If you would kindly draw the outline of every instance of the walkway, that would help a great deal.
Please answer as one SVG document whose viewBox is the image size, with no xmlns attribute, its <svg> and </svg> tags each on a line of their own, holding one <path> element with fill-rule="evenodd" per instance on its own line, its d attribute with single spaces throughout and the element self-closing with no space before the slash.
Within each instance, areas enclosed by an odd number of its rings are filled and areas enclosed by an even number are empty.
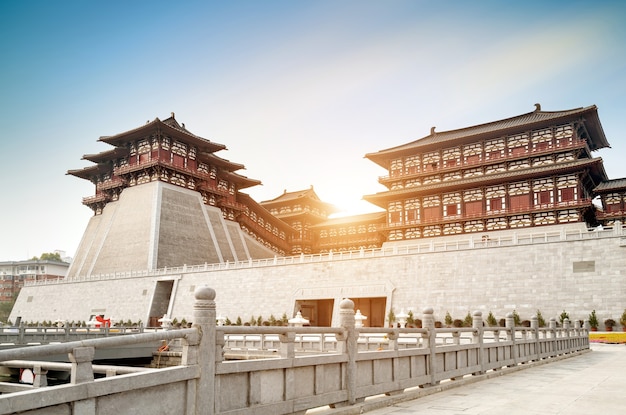
<svg viewBox="0 0 626 415">
<path fill-rule="evenodd" d="M 462 386 L 449 388 L 444 383 L 442 392 L 430 393 L 428 389 L 419 389 L 416 393 L 425 395 L 412 400 L 393 403 L 394 396 L 389 397 L 388 406 L 366 401 L 360 409 L 353 412 L 346 408 L 339 408 L 329 413 L 343 414 L 354 413 L 366 413 L 370 415 L 503 415 L 570 415 L 611 414 L 626 413 L 626 405 L 621 401 L 626 387 L 626 345 L 608 344 L 592 344 L 592 351 L 556 362 L 534 366 L 503 375 L 474 382 L 472 378 L 461 379 Z"/>
</svg>

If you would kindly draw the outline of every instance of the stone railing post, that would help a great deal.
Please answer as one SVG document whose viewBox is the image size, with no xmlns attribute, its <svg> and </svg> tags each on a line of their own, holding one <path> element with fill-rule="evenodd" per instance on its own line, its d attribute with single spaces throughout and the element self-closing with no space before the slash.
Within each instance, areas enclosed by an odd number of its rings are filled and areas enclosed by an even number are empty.
<svg viewBox="0 0 626 415">
<path fill-rule="evenodd" d="M 387 333 L 388 345 L 388 350 L 398 350 L 398 345 L 399 331 L 396 329 L 392 329 L 394 330 Z"/>
<path fill-rule="evenodd" d="M 549 324 L 549 330 L 552 341 L 552 356 L 556 356 L 558 354 L 557 345 L 557 335 L 556 324 L 556 320 L 554 317 L 550 319 Z"/>
<path fill-rule="evenodd" d="M 436 351 L 436 338 L 434 312 L 432 308 L 428 307 L 423 310 L 422 327 L 428 330 L 427 335 L 426 344 L 429 350 L 428 365 L 428 372 L 430 379 L 430 385 L 433 386 L 437 384 L 437 377 Z"/>
<path fill-rule="evenodd" d="M 516 338 L 515 323 L 513 313 L 507 313 L 505 320 L 505 324 L 507 331 L 507 338 L 511 343 L 511 357 L 515 365 L 517 362 L 518 355 L 517 351 Z M 514 365 L 509 365 L 510 367 Z"/>
<path fill-rule="evenodd" d="M 484 328 L 484 324 L 481 311 L 474 311 L 473 316 L 472 327 L 474 328 L 473 339 L 473 343 L 478 345 L 477 354 L 477 362 L 481 368 L 480 372 L 473 373 L 473 375 L 477 375 L 482 374 L 486 372 L 484 365 Z"/>
<path fill-rule="evenodd" d="M 356 359 L 358 351 L 357 346 L 357 340 L 358 334 L 355 328 L 355 321 L 354 302 L 346 298 L 340 302 L 340 325 L 345 331 L 344 336 L 341 336 L 345 343 L 343 352 L 347 354 L 346 375 L 346 384 L 348 400 L 347 403 L 351 405 L 357 402 L 356 396 L 357 380 L 357 366 Z"/>
<path fill-rule="evenodd" d="M 72 364 L 71 371 L 71 384 L 78 384 L 93 381 L 94 377 L 92 366 L 93 358 L 95 354 L 95 349 L 92 347 L 78 347 L 73 349 L 69 355 L 69 359 Z"/>
<path fill-rule="evenodd" d="M 215 302 L 216 292 L 211 288 L 205 285 L 197 288 L 194 293 L 195 298 L 194 311 L 194 323 L 193 327 L 197 328 L 199 335 L 199 342 L 196 348 L 195 356 L 189 354 L 186 364 L 193 364 L 195 359 L 200 369 L 200 375 L 196 384 L 195 397 L 195 412 L 191 411 L 193 413 L 200 413 L 208 415 L 213 415 L 215 412 L 215 382 L 216 360 L 216 306 Z M 191 352 L 189 345 L 186 351 Z"/>
<path fill-rule="evenodd" d="M 80 384 L 89 382 L 93 382 L 94 378 L 92 363 L 95 352 L 94 347 L 77 347 L 72 350 L 68 357 L 72 364 L 70 384 Z M 90 398 L 81 400 L 75 401 L 73 405 L 73 413 L 84 415 L 96 415 L 96 405 L 95 398 Z"/>
<path fill-rule="evenodd" d="M 530 323 L 530 327 L 535 345 L 535 354 L 536 356 L 534 360 L 536 360 L 536 361 L 540 360 L 540 352 L 539 331 L 539 327 L 538 316 L 534 314 L 531 318 Z"/>
<path fill-rule="evenodd" d="M 293 332 L 288 332 L 283 334 L 279 334 L 280 346 L 280 354 L 281 358 L 295 358 L 295 343 L 296 333 L 292 331 Z"/>
<path fill-rule="evenodd" d="M 563 321 L 563 326 L 562 335 L 565 339 L 563 343 L 564 343 L 564 348 L 565 348 L 564 352 L 569 353 L 571 350 L 571 324 L 569 319 L 565 318 Z"/>
<path fill-rule="evenodd" d="M 35 387 L 35 388 L 48 386 L 47 377 L 47 373 L 49 372 L 45 369 L 42 369 L 41 365 L 34 365 L 33 369 L 34 377 L 33 387 Z"/>
<path fill-rule="evenodd" d="M 25 326 L 24 322 L 20 322 L 20 324 L 18 330 L 18 335 L 17 344 L 20 345 L 26 344 L 24 337 L 25 335 Z"/>
</svg>

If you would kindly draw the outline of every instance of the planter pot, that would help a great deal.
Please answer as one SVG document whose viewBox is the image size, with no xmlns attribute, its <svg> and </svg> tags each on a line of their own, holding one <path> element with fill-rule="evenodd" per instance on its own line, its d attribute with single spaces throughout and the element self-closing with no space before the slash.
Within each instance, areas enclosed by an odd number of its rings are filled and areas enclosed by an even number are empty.
<svg viewBox="0 0 626 415">
<path fill-rule="evenodd" d="M 598 331 L 597 327 L 591 327 L 591 331 L 593 332 L 597 332 Z"/>
<path fill-rule="evenodd" d="M 611 332 L 613 331 L 613 327 L 611 326 L 607 326 L 606 329 L 607 332 Z"/>
</svg>

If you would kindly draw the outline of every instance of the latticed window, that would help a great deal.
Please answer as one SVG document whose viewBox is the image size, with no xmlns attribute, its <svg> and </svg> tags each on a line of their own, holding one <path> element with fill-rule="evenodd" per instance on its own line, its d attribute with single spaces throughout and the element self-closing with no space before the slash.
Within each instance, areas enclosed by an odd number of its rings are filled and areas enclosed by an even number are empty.
<svg viewBox="0 0 626 415">
<path fill-rule="evenodd" d="M 487 200 L 487 207 L 488 211 L 495 211 L 502 210 L 503 208 L 503 198 L 499 197 L 501 198 L 492 198 Z"/>
<path fill-rule="evenodd" d="M 403 163 L 401 159 L 395 159 L 397 160 L 392 160 L 390 166 L 390 173 L 391 177 L 396 177 L 402 175 L 403 165 Z"/>
<path fill-rule="evenodd" d="M 509 205 L 510 209 L 514 210 L 518 210 L 527 209 L 530 205 L 530 199 L 529 194 L 524 194 L 526 195 L 515 195 L 509 196 Z"/>
<path fill-rule="evenodd" d="M 481 143 L 469 144 L 471 145 L 464 146 L 463 151 L 463 155 L 465 164 L 476 164 L 481 161 L 482 147 Z"/>
<path fill-rule="evenodd" d="M 452 204 L 450 205 L 445 205 L 444 208 L 444 216 L 452 216 L 456 215 L 460 213 L 460 210 L 457 204 Z"/>
<path fill-rule="evenodd" d="M 574 131 L 572 125 L 568 124 L 567 125 L 563 125 L 555 127 L 555 134 L 556 142 L 557 146 L 566 144 L 574 140 Z"/>
<path fill-rule="evenodd" d="M 577 188 L 565 188 L 559 190 L 560 194 L 560 202 L 564 202 L 573 201 L 577 198 L 575 197 L 576 189 Z"/>
<path fill-rule="evenodd" d="M 414 174 L 419 173 L 420 161 L 419 156 L 410 156 L 412 157 L 407 157 L 405 160 L 405 165 L 406 173 L 410 175 L 410 174 Z"/>
<path fill-rule="evenodd" d="M 432 220 L 436 220 L 442 217 L 442 213 L 441 202 L 438 196 L 432 196 L 430 197 L 425 197 L 423 201 L 423 218 L 427 221 Z"/>
<path fill-rule="evenodd" d="M 480 199 L 479 201 L 475 201 L 465 202 L 464 206 L 465 210 L 465 215 L 470 216 L 478 216 L 482 215 L 483 211 L 483 203 Z"/>
<path fill-rule="evenodd" d="M 389 223 L 392 224 L 396 224 L 401 223 L 402 219 L 402 212 L 403 208 L 401 202 L 393 202 L 395 203 L 390 203 L 388 206 L 389 218 Z"/>
<path fill-rule="evenodd" d="M 414 223 L 419 221 L 419 210 L 420 204 L 419 199 L 407 199 L 404 208 L 405 208 L 406 218 L 407 223 Z"/>
<path fill-rule="evenodd" d="M 423 155 L 422 162 L 423 167 L 423 171 L 432 171 L 437 170 L 439 166 L 440 158 L 439 152 L 431 152 Z"/>
</svg>

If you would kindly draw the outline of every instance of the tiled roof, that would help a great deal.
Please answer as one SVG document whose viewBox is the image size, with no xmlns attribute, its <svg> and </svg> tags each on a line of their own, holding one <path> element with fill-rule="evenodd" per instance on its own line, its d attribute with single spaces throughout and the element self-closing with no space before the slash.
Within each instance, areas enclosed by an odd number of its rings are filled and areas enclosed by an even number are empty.
<svg viewBox="0 0 626 415">
<path fill-rule="evenodd" d="M 195 145 L 202 152 L 213 152 L 226 149 L 225 145 L 216 143 L 204 138 L 195 135 L 191 133 L 185 128 L 177 123 L 173 116 L 163 121 L 158 118 L 141 126 L 131 130 L 111 136 L 103 136 L 98 140 L 116 146 L 124 145 L 129 141 L 134 139 L 141 138 L 155 131 L 161 130 L 175 138 L 187 143 Z"/>
<path fill-rule="evenodd" d="M 110 150 L 95 154 L 87 154 L 82 157 L 82 159 L 90 161 L 95 163 L 102 162 L 110 160 L 114 160 L 121 157 L 126 155 L 129 151 L 125 148 L 121 148 L 117 147 Z"/>
<path fill-rule="evenodd" d="M 621 179 L 608 180 L 601 183 L 594 188 L 594 192 L 603 192 L 615 190 L 622 190 L 626 189 L 626 178 L 619 178 Z"/>
<path fill-rule="evenodd" d="M 559 122 L 565 122 L 583 119 L 591 137 L 588 143 L 591 150 L 595 150 L 609 146 L 601 126 L 597 113 L 596 105 L 561 111 L 541 111 L 539 104 L 536 104 L 537 109 L 529 113 L 501 120 L 455 130 L 436 132 L 434 126 L 431 130 L 430 134 L 420 139 L 398 146 L 365 155 L 365 157 L 387 168 L 387 160 L 398 154 L 403 154 L 409 151 L 414 151 L 423 147 L 439 148 L 451 145 L 457 140 L 483 136 L 496 137 L 535 128 L 539 128 Z"/>
<path fill-rule="evenodd" d="M 275 202 L 285 202 L 307 197 L 310 199 L 320 201 L 312 186 L 308 189 L 289 192 L 285 189 L 283 194 L 273 199 L 260 202 L 263 204 L 269 204 Z"/>
<path fill-rule="evenodd" d="M 75 176 L 76 177 L 88 180 L 91 180 L 91 178 L 105 173 L 111 169 L 109 167 L 102 164 L 97 164 L 80 169 L 68 170 L 66 174 Z"/>
</svg>

